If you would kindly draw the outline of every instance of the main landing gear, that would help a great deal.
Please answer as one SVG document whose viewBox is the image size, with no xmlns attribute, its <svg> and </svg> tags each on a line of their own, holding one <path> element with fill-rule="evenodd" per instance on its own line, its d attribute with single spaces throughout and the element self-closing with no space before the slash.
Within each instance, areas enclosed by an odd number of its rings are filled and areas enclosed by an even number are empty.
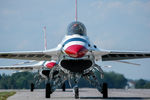
<svg viewBox="0 0 150 100">
<path fill-rule="evenodd" d="M 51 89 L 50 83 L 47 83 L 46 85 L 45 92 L 45 96 L 46 98 L 50 98 L 50 96 L 51 92 L 52 94 Z M 32 93 L 34 90 L 34 85 L 35 84 L 31 83 L 30 90 Z"/>
<path fill-rule="evenodd" d="M 33 92 L 34 90 L 34 84 L 32 82 L 30 86 L 30 91 Z"/>
<path fill-rule="evenodd" d="M 102 92 L 101 93 L 103 94 L 103 98 L 108 98 L 108 88 L 107 83 L 103 83 L 102 88 Z"/>
<path fill-rule="evenodd" d="M 48 84 L 47 82 L 45 92 L 45 96 L 46 98 L 50 98 L 51 91 L 51 87 L 49 82 Z"/>
</svg>

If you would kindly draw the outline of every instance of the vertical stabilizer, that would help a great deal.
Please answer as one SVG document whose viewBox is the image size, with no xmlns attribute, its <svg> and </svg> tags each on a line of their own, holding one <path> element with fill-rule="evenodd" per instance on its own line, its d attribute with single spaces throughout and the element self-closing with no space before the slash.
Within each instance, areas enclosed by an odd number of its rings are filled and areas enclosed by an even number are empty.
<svg viewBox="0 0 150 100">
<path fill-rule="evenodd" d="M 43 29 L 44 33 L 44 49 L 47 50 L 47 45 L 46 32 L 46 25 Z"/>
<path fill-rule="evenodd" d="M 75 21 L 79 20 L 78 19 L 78 9 L 77 2 L 78 4 L 77 0 L 75 0 Z"/>
</svg>

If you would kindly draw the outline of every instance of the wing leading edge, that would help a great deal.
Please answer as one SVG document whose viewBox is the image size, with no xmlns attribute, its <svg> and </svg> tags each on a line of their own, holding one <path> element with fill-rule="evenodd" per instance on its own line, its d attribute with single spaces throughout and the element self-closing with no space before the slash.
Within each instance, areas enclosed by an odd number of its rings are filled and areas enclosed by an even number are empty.
<svg viewBox="0 0 150 100">
<path fill-rule="evenodd" d="M 0 66 L 0 70 L 9 70 L 22 71 L 31 71 L 35 69 L 39 69 L 42 68 L 42 65 L 24 65 L 20 66 Z"/>
<path fill-rule="evenodd" d="M 111 61 L 120 60 L 135 59 L 146 58 L 150 58 L 150 52 L 135 51 L 131 52 L 125 51 L 126 52 L 118 51 L 109 51 L 109 53 L 105 55 L 102 55 L 102 61 Z"/>
<path fill-rule="evenodd" d="M 20 65 L 6 66 L 0 66 L 0 70 L 9 70 L 22 71 L 27 71 L 38 70 L 42 68 L 43 67 L 45 66 L 43 65 L 45 62 L 46 61 L 41 61 L 39 62 L 34 64 L 26 65 Z"/>
<path fill-rule="evenodd" d="M 0 53 L 0 58 L 14 59 L 29 60 L 33 60 L 44 61 L 42 60 L 48 61 L 54 58 L 56 59 L 58 56 L 60 52 L 60 50 L 54 49 L 53 50 L 43 51 L 33 51 L 19 52 L 8 52 Z"/>
</svg>

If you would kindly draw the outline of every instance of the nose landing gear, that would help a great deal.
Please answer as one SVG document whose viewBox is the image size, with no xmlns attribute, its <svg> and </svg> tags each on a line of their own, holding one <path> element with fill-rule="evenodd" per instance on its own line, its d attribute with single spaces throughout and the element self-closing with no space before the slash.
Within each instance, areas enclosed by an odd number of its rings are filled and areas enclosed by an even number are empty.
<svg viewBox="0 0 150 100">
<path fill-rule="evenodd" d="M 79 90 L 78 86 L 75 86 L 73 89 L 75 99 L 78 99 L 79 97 Z"/>
</svg>

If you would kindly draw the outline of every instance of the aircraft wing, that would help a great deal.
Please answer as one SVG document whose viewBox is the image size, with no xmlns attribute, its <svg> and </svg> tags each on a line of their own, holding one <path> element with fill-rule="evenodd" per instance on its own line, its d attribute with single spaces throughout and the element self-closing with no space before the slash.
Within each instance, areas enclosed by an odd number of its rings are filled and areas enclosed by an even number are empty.
<svg viewBox="0 0 150 100">
<path fill-rule="evenodd" d="M 31 71 L 35 69 L 39 69 L 43 66 L 41 65 L 23 65 L 19 66 L 0 66 L 0 70 L 9 70 L 22 71 Z"/>
<path fill-rule="evenodd" d="M 128 51 L 130 52 L 126 51 L 106 51 L 107 53 L 101 56 L 102 61 L 107 61 L 122 60 L 133 59 L 146 58 L 150 58 L 150 52 L 135 51 L 132 52 Z"/>
<path fill-rule="evenodd" d="M 8 52 L 0 53 L 0 58 L 14 59 L 29 60 L 33 60 L 44 61 L 42 60 L 48 61 L 52 59 L 53 58 L 57 58 L 60 52 L 60 50 L 56 49 L 51 49 L 53 50 L 43 51 L 32 51 L 18 52 Z"/>
</svg>

